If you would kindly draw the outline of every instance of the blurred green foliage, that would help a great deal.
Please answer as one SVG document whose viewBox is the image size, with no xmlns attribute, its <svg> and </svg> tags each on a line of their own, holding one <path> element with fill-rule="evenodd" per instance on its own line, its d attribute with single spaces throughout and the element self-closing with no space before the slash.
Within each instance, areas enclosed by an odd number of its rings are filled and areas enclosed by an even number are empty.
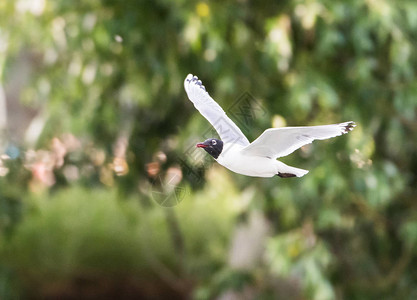
<svg viewBox="0 0 417 300">
<path fill-rule="evenodd" d="M 75 3 L 66 1 L 20 0 L 0 2 L 0 158 L 0 298 L 25 297 L 46 298 L 115 297 L 223 299 L 230 297 L 241 299 L 414 299 L 417 295 L 416 251 L 417 239 L 417 99 L 416 68 L 417 2 L 410 0 L 390 1 L 386 0 L 190 1 L 91 0 Z M 199 76 L 212 96 L 228 111 L 245 92 L 266 112 L 253 117 L 244 132 L 251 141 L 270 126 L 318 125 L 353 120 L 359 125 L 349 135 L 307 146 L 283 161 L 311 171 L 307 176 L 294 180 L 247 178 L 213 165 L 210 157 L 196 159 L 189 151 L 211 127 L 186 98 L 182 83 L 188 72 Z M 259 212 L 267 230 L 239 231 Z M 259 259 L 249 259 L 251 253 Z"/>
</svg>

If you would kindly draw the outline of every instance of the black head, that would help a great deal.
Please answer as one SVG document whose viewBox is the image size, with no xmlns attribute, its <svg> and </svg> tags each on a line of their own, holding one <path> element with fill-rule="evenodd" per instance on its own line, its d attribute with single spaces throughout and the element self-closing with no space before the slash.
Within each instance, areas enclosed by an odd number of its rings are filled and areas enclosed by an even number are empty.
<svg viewBox="0 0 417 300">
<path fill-rule="evenodd" d="M 201 148 L 202 148 L 207 152 L 213 157 L 216 159 L 217 159 L 223 149 L 223 143 L 221 140 L 212 138 L 206 140 L 202 143 L 199 143 L 195 146 Z"/>
</svg>

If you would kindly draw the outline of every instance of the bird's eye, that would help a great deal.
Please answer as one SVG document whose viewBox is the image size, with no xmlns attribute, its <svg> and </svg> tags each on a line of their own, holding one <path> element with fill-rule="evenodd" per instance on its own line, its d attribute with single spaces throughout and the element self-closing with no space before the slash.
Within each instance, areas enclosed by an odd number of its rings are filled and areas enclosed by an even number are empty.
<svg viewBox="0 0 417 300">
<path fill-rule="evenodd" d="M 214 140 L 212 140 L 212 145 L 216 145 L 218 143 Z"/>
</svg>

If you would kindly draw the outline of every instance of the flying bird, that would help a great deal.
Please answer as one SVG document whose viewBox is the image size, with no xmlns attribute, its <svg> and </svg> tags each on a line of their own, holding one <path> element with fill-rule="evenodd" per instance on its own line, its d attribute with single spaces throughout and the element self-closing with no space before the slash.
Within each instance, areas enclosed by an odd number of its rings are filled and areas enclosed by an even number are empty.
<svg viewBox="0 0 417 300">
<path fill-rule="evenodd" d="M 337 124 L 316 126 L 271 128 L 267 129 L 256 139 L 251 144 L 236 124 L 228 117 L 224 111 L 213 99 L 208 93 L 199 78 L 189 73 L 184 82 L 184 87 L 188 97 L 194 105 L 197 110 L 208 120 L 215 129 L 219 135 L 221 139 L 210 138 L 201 143 L 197 143 L 196 147 L 204 149 L 208 153 L 220 164 L 233 172 L 249 176 L 258 177 L 272 177 L 276 175 L 283 178 L 294 177 L 301 177 L 308 173 L 308 170 L 292 167 L 276 159 L 290 154 L 299 148 L 316 140 L 322 140 L 346 134 L 356 126 L 352 121 Z"/>
</svg>

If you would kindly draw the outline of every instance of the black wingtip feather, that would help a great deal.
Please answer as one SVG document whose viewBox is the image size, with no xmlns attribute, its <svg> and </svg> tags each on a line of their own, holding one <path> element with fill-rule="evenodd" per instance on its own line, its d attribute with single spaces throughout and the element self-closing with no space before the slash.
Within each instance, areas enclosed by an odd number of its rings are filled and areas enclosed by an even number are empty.
<svg viewBox="0 0 417 300">
<path fill-rule="evenodd" d="M 198 77 L 194 75 L 191 80 L 187 80 L 193 82 L 197 85 L 202 89 L 205 91 L 206 91 L 205 87 L 202 83 L 202 81 L 198 79 Z"/>
<path fill-rule="evenodd" d="M 355 122 L 349 122 L 348 124 L 347 122 L 347 126 L 346 124 L 343 129 L 343 133 L 345 133 L 345 134 L 353 130 L 356 126 Z"/>
</svg>

